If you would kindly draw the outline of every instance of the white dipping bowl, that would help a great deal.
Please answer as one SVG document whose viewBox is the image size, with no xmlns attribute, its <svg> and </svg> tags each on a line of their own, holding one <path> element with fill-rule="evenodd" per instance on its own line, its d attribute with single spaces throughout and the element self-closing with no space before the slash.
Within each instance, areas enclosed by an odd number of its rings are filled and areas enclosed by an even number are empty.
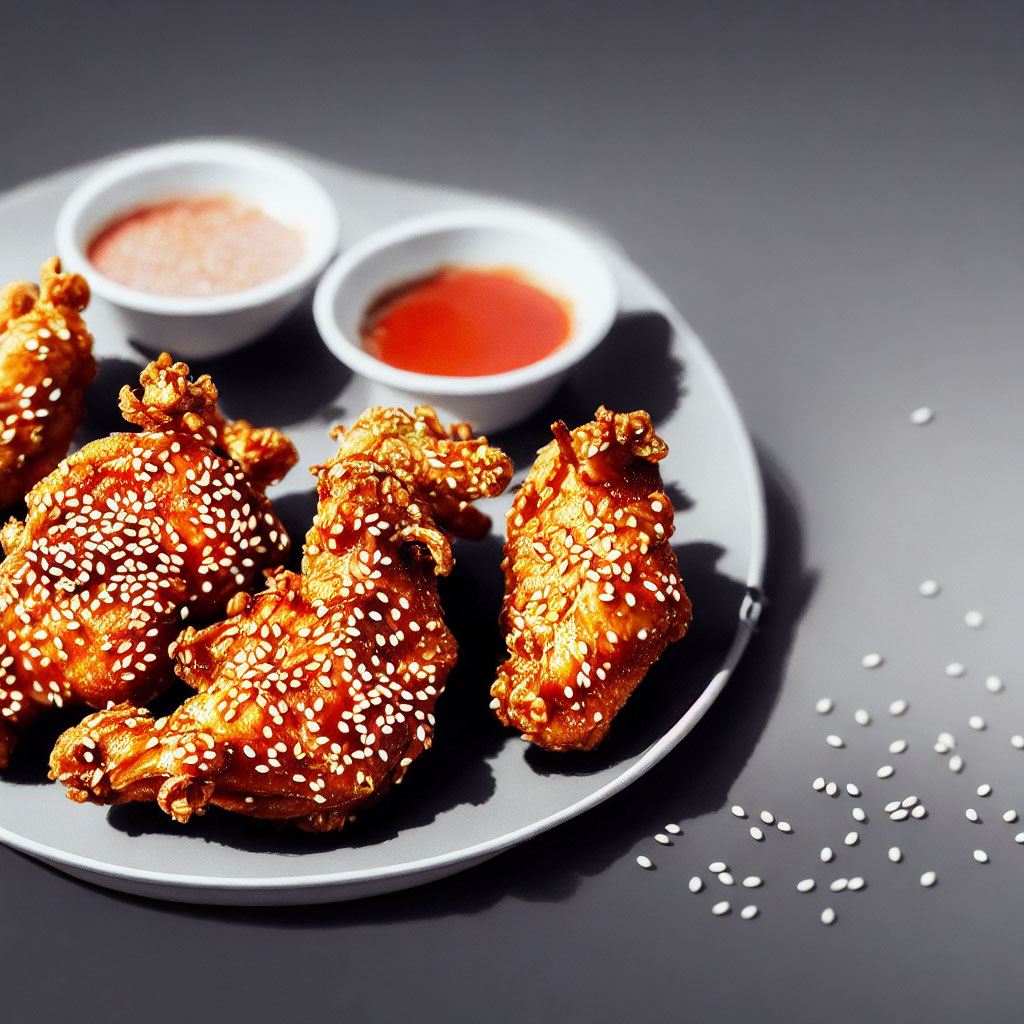
<svg viewBox="0 0 1024 1024">
<path fill-rule="evenodd" d="M 336 357 L 368 382 L 371 404 L 410 408 L 424 403 L 433 407 L 443 422 L 467 422 L 478 432 L 498 431 L 527 417 L 549 400 L 571 369 L 605 337 L 617 313 L 617 289 L 613 275 L 595 244 L 577 230 L 549 217 L 511 207 L 484 207 L 443 212 L 409 219 L 367 237 L 349 248 L 327 269 L 317 288 L 313 305 L 315 322 L 326 344 Z M 382 293 L 448 266 L 488 269 L 509 267 L 568 306 L 571 333 L 566 343 L 550 355 L 519 369 L 483 376 L 445 376 L 406 371 L 380 361 L 363 348 L 359 328 L 368 309 Z"/>
<path fill-rule="evenodd" d="M 84 274 L 96 299 L 109 305 L 130 339 L 145 346 L 188 358 L 218 356 L 241 347 L 272 329 L 302 300 L 338 249 L 339 215 L 329 195 L 311 175 L 285 158 L 254 145 L 218 140 L 190 140 L 155 146 L 111 159 L 79 185 L 65 201 L 56 221 L 56 247 L 65 269 Z M 163 296 L 127 287 L 103 275 L 90 262 L 86 251 L 95 234 L 120 216 L 150 204 L 184 197 L 228 195 L 256 208 L 299 232 L 305 245 L 298 263 L 278 277 L 245 290 L 200 297 Z"/>
</svg>

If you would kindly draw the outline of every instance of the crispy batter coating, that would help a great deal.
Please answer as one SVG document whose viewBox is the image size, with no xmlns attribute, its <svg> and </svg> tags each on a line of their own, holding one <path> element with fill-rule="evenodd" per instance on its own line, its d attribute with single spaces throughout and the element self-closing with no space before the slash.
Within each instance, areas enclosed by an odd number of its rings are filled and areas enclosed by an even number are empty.
<svg viewBox="0 0 1024 1024">
<path fill-rule="evenodd" d="M 449 533 L 478 538 L 488 520 L 468 503 L 503 491 L 512 475 L 508 457 L 458 424 L 450 437 L 431 410 L 375 409 L 367 411 L 349 431 L 337 428 L 338 455 L 318 468 L 318 511 L 305 543 L 301 575 L 283 569 L 270 577 L 266 591 L 235 603 L 230 619 L 199 631 L 187 629 L 174 644 L 180 676 L 198 692 L 169 716 L 156 720 L 145 710 L 127 704 L 94 714 L 60 738 L 51 758 L 51 776 L 64 783 L 72 800 L 108 803 L 151 799 L 181 823 L 211 804 L 247 815 L 288 822 L 309 831 L 340 829 L 355 812 L 378 799 L 432 742 L 434 706 L 456 657 L 456 642 L 443 622 L 436 577 L 450 572 L 453 562 Z"/>
<path fill-rule="evenodd" d="M 658 463 L 669 451 L 644 411 L 617 415 L 601 407 L 594 421 L 571 431 L 560 421 L 551 426 L 555 440 L 543 448 L 509 511 L 503 568 L 507 587 L 500 621 L 509 653 L 491 689 L 491 707 L 503 723 L 519 729 L 526 740 L 555 751 L 592 748 L 605 737 L 612 720 L 669 642 L 684 636 L 692 613 L 669 540 L 673 530 L 673 507 L 662 486 Z"/>
<path fill-rule="evenodd" d="M 7 558 L 0 566 L 0 767 L 5 765 L 21 731 L 47 707 L 78 703 L 98 707 L 128 700 L 150 700 L 174 679 L 168 647 L 188 617 L 207 621 L 223 611 L 230 598 L 262 581 L 263 570 L 283 563 L 290 544 L 263 491 L 266 483 L 283 475 L 298 456 L 284 435 L 242 423 L 226 424 L 216 409 L 217 390 L 207 376 L 190 382 L 187 366 L 164 355 L 143 370 L 141 397 L 125 387 L 120 398 L 124 417 L 144 428 L 140 433 L 119 433 L 90 443 L 64 461 L 28 493 L 26 521 L 9 520 L 0 533 Z"/>
<path fill-rule="evenodd" d="M 85 392 L 95 377 L 96 366 L 92 353 L 92 339 L 80 315 L 90 299 L 89 287 L 82 276 L 62 273 L 59 259 L 47 260 L 40 272 L 41 288 L 26 282 L 11 283 L 0 290 L 0 509 L 8 509 L 20 501 L 31 487 L 50 472 L 68 452 L 74 432 L 85 416 Z"/>
</svg>

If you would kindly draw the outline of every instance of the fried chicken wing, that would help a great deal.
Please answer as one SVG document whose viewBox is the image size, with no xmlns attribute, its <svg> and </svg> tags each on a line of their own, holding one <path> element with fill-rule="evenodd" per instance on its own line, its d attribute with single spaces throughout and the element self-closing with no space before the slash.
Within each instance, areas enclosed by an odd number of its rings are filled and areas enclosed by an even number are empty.
<svg viewBox="0 0 1024 1024">
<path fill-rule="evenodd" d="M 283 569 L 271 576 L 263 593 L 236 601 L 231 618 L 202 630 L 187 629 L 174 644 L 178 674 L 198 692 L 167 717 L 155 719 L 146 711 L 127 704 L 94 714 L 60 738 L 51 758 L 51 776 L 64 783 L 72 800 L 112 803 L 151 799 L 181 823 L 212 805 L 254 817 L 287 821 L 309 831 L 340 829 L 354 813 L 379 798 L 432 742 L 435 704 L 457 655 L 455 640 L 443 622 L 436 579 L 454 565 L 449 534 L 479 538 L 489 520 L 469 503 L 502 492 L 512 475 L 508 457 L 458 424 L 450 437 L 428 407 L 409 412 L 379 408 L 368 411 L 350 430 L 333 432 L 340 444 L 337 456 L 318 468 L 318 511 L 305 543 L 301 575 Z"/>
<path fill-rule="evenodd" d="M 669 451 L 644 411 L 617 415 L 601 407 L 593 421 L 570 432 L 562 421 L 551 426 L 555 439 L 543 448 L 509 511 L 503 568 L 507 587 L 500 620 L 509 653 L 491 689 L 491 707 L 503 723 L 519 729 L 525 739 L 551 750 L 591 749 L 604 738 L 612 720 L 669 642 L 684 636 L 692 613 L 669 540 L 673 530 L 673 507 L 662 486 L 658 463 Z"/>
<path fill-rule="evenodd" d="M 96 367 L 92 352 L 92 339 L 80 315 L 90 299 L 89 287 L 82 276 L 62 273 L 60 261 L 54 257 L 43 265 L 40 274 L 41 287 L 25 282 L 8 284 L 0 293 L 0 509 L 8 509 L 20 501 L 31 487 L 50 472 L 68 452 L 75 431 L 85 416 L 85 392 L 95 377 Z"/>
<path fill-rule="evenodd" d="M 139 432 L 117 434 L 86 444 L 28 492 L 26 521 L 10 520 L 0 533 L 7 558 L 0 566 L 0 766 L 4 766 L 20 732 L 50 705 L 83 704 L 98 707 L 127 700 L 150 700 L 174 679 L 168 647 L 188 618 L 207 620 L 222 612 L 232 596 L 261 582 L 263 570 L 285 562 L 290 541 L 265 496 L 265 485 L 282 476 L 298 458 L 293 445 L 278 431 L 225 421 L 216 408 L 217 390 L 208 376 L 191 382 L 187 366 L 165 355 L 142 371 L 142 395 L 123 388 L 120 405 L 125 419 L 144 428 Z"/>
</svg>

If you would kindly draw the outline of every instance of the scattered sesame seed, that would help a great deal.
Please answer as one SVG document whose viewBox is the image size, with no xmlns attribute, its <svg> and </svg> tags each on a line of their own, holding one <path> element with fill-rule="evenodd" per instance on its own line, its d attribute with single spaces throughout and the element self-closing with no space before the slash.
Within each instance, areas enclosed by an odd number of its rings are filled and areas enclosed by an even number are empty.
<svg viewBox="0 0 1024 1024">
<path fill-rule="evenodd" d="M 646 855 L 638 855 L 635 862 L 643 869 L 648 870 L 653 868 L 653 863 Z"/>
<path fill-rule="evenodd" d="M 950 759 L 948 765 L 949 769 L 955 773 L 958 773 L 962 771 L 964 766 L 964 759 L 958 754 L 954 754 Z"/>
<path fill-rule="evenodd" d="M 845 846 L 855 846 L 859 841 L 859 834 L 856 830 L 848 832 L 844 839 Z"/>
<path fill-rule="evenodd" d="M 886 779 L 892 776 L 895 770 L 892 765 L 884 764 L 877 769 L 876 776 L 880 779 Z"/>
<path fill-rule="evenodd" d="M 824 788 L 827 795 L 831 797 L 836 797 L 839 793 L 839 787 L 837 783 L 830 780 Z"/>
<path fill-rule="evenodd" d="M 992 788 L 990 784 L 985 783 L 978 786 L 976 792 L 979 797 L 988 797 L 992 792 Z"/>
<path fill-rule="evenodd" d="M 834 858 L 834 852 L 830 846 L 826 846 L 821 849 L 819 856 L 823 863 L 830 863 Z"/>
<path fill-rule="evenodd" d="M 764 810 L 760 812 L 759 818 L 765 825 L 771 825 L 775 823 L 775 817 L 770 811 Z"/>
<path fill-rule="evenodd" d="M 816 886 L 815 880 L 809 877 L 798 882 L 796 886 L 797 891 L 804 893 L 810 892 L 814 890 Z"/>
<path fill-rule="evenodd" d="M 871 715 L 864 709 L 857 709 L 854 714 L 854 719 L 857 724 L 863 726 L 868 726 L 871 722 Z"/>
<path fill-rule="evenodd" d="M 940 591 L 940 586 L 938 582 L 933 579 L 926 579 L 920 584 L 918 589 L 920 594 L 925 597 L 935 597 Z"/>
<path fill-rule="evenodd" d="M 886 813 L 891 813 L 901 807 L 901 802 L 897 800 L 894 800 L 889 802 L 885 805 L 884 809 Z"/>
<path fill-rule="evenodd" d="M 1014 836 L 1014 841 L 1019 844 L 1024 844 L 1024 831 Z"/>
<path fill-rule="evenodd" d="M 761 828 L 752 825 L 749 831 L 751 838 L 758 842 L 763 841 L 765 837 Z"/>
<path fill-rule="evenodd" d="M 722 916 L 729 913 L 731 908 L 729 902 L 723 900 L 714 904 L 711 909 L 713 914 L 717 916 Z"/>
<path fill-rule="evenodd" d="M 659 833 L 654 836 L 655 841 L 663 845 L 671 845 L 671 840 L 668 835 L 663 833 Z"/>
<path fill-rule="evenodd" d="M 700 876 L 696 876 L 691 877 L 688 883 L 688 888 L 690 892 L 695 894 L 700 892 L 704 887 L 704 883 Z"/>
<path fill-rule="evenodd" d="M 977 823 L 981 820 L 977 811 L 973 808 L 968 807 L 965 811 L 965 815 L 968 821 Z"/>
<path fill-rule="evenodd" d="M 970 628 L 978 629 L 984 624 L 984 617 L 983 613 L 977 610 L 970 610 L 965 613 L 964 620 L 965 624 Z"/>
<path fill-rule="evenodd" d="M 910 414 L 910 420 L 913 425 L 922 426 L 928 424 L 934 419 L 935 413 L 929 406 L 922 406 L 913 410 Z"/>
<path fill-rule="evenodd" d="M 819 776 L 812 781 L 812 787 L 815 791 L 822 792 L 826 787 L 826 782 L 823 777 Z"/>
<path fill-rule="evenodd" d="M 979 715 L 971 715 L 968 720 L 968 724 L 970 728 L 980 731 L 986 729 L 986 723 L 983 717 Z"/>
<path fill-rule="evenodd" d="M 932 870 L 928 870 L 920 876 L 920 884 L 924 887 L 931 887 L 936 884 L 937 878 L 936 872 Z"/>
<path fill-rule="evenodd" d="M 854 783 L 851 782 L 846 784 L 846 792 L 852 797 L 857 797 L 861 796 L 861 789 Z"/>
<path fill-rule="evenodd" d="M 864 655 L 861 660 L 862 667 L 869 669 L 874 669 L 880 667 L 883 663 L 884 660 L 881 654 L 873 652 Z"/>
<path fill-rule="evenodd" d="M 905 808 L 898 808 L 889 814 L 892 821 L 902 821 L 907 819 L 910 815 L 910 811 Z"/>
<path fill-rule="evenodd" d="M 900 863 L 902 860 L 902 850 L 897 846 L 891 846 L 888 851 L 888 859 L 893 863 Z"/>
<path fill-rule="evenodd" d="M 898 739 L 890 743 L 888 749 L 891 754 L 900 754 L 906 751 L 908 747 L 907 741 L 903 739 Z"/>
<path fill-rule="evenodd" d="M 815 711 L 820 714 L 828 714 L 833 710 L 834 704 L 830 698 L 825 697 L 818 699 L 815 705 Z"/>
<path fill-rule="evenodd" d="M 729 871 L 723 871 L 718 874 L 718 881 L 723 885 L 731 886 L 735 884 L 734 876 Z"/>
<path fill-rule="evenodd" d="M 680 825 L 673 823 L 665 824 L 664 828 L 665 832 L 675 835 L 681 834 L 682 831 Z"/>
<path fill-rule="evenodd" d="M 836 919 L 836 913 L 834 909 L 830 907 L 827 907 L 822 910 L 820 917 L 821 922 L 826 925 L 832 925 Z"/>
<path fill-rule="evenodd" d="M 776 826 L 779 832 L 786 834 L 793 834 L 793 827 L 788 821 L 779 821 Z"/>
<path fill-rule="evenodd" d="M 831 882 L 829 886 L 830 891 L 838 893 L 845 890 L 848 886 L 848 879 L 844 877 L 838 877 Z"/>
<path fill-rule="evenodd" d="M 757 888 L 763 885 L 763 881 L 759 876 L 753 875 L 745 877 L 742 881 L 742 885 L 747 888 Z"/>
<path fill-rule="evenodd" d="M 966 668 L 961 662 L 952 662 L 946 665 L 945 670 L 946 675 L 952 678 L 958 678 L 963 677 L 966 673 Z"/>
<path fill-rule="evenodd" d="M 955 737 L 950 732 L 941 732 L 938 737 L 938 741 L 946 746 L 950 749 L 955 749 L 956 745 Z"/>
<path fill-rule="evenodd" d="M 1024 736 L 1017 734 L 1011 735 L 1010 742 L 1015 749 L 1024 750 Z"/>
<path fill-rule="evenodd" d="M 985 680 L 985 688 L 991 693 L 999 693 L 1005 688 L 1002 679 L 996 675 L 990 675 Z"/>
<path fill-rule="evenodd" d="M 895 716 L 899 716 L 903 714 L 908 710 L 909 704 L 905 699 L 899 698 L 890 703 L 888 710 L 891 715 Z"/>
<path fill-rule="evenodd" d="M 976 849 L 973 853 L 974 860 L 979 863 L 988 863 L 989 859 L 988 854 L 983 849 Z"/>
<path fill-rule="evenodd" d="M 911 816 L 916 819 L 923 819 L 927 814 L 927 810 L 923 804 L 919 804 L 911 810 Z"/>
<path fill-rule="evenodd" d="M 860 876 L 855 876 L 849 879 L 848 889 L 852 891 L 860 891 L 866 887 L 866 882 L 864 878 Z"/>
<path fill-rule="evenodd" d="M 744 808 L 740 805 L 733 805 L 731 808 L 731 813 L 736 817 L 741 819 L 746 817 L 746 812 Z"/>
<path fill-rule="evenodd" d="M 740 912 L 740 917 L 745 920 L 751 920 L 758 916 L 759 910 L 756 905 L 746 905 Z"/>
<path fill-rule="evenodd" d="M 826 736 L 826 743 L 835 748 L 840 748 L 844 747 L 844 742 L 841 737 L 835 734 L 830 734 Z"/>
<path fill-rule="evenodd" d="M 854 819 L 855 820 L 861 823 L 865 822 L 867 818 L 866 813 L 862 807 L 857 806 L 852 809 L 851 814 Z"/>
<path fill-rule="evenodd" d="M 1013 809 L 1009 809 L 1003 813 L 1002 820 L 1007 823 L 1015 823 L 1018 819 L 1018 812 Z"/>
<path fill-rule="evenodd" d="M 708 866 L 709 871 L 716 875 L 724 871 L 728 870 L 728 865 L 722 861 L 713 861 Z"/>
</svg>

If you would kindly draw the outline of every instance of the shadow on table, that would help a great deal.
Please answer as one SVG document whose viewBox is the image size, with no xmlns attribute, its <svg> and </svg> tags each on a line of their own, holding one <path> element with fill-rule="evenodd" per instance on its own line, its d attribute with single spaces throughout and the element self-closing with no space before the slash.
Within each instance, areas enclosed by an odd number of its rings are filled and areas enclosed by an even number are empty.
<svg viewBox="0 0 1024 1024">
<path fill-rule="evenodd" d="M 262 908 L 157 904 L 189 916 L 257 922 L 279 927 L 340 926 L 370 922 L 408 920 L 476 912 L 510 897 L 530 901 L 561 901 L 570 897 L 584 878 L 599 874 L 626 854 L 639 837 L 661 829 L 669 797 L 674 818 L 683 821 L 721 809 L 768 722 L 782 684 L 794 632 L 813 592 L 817 574 L 805 565 L 799 510 L 779 468 L 762 452 L 758 454 L 765 487 L 768 522 L 768 559 L 764 581 L 768 602 L 755 635 L 723 693 L 685 741 L 635 784 L 582 816 L 465 872 L 421 887 L 350 902 L 307 906 Z M 703 582 L 692 576 L 688 582 L 697 590 Z M 118 899 L 134 902 L 135 897 L 114 895 Z"/>
</svg>

